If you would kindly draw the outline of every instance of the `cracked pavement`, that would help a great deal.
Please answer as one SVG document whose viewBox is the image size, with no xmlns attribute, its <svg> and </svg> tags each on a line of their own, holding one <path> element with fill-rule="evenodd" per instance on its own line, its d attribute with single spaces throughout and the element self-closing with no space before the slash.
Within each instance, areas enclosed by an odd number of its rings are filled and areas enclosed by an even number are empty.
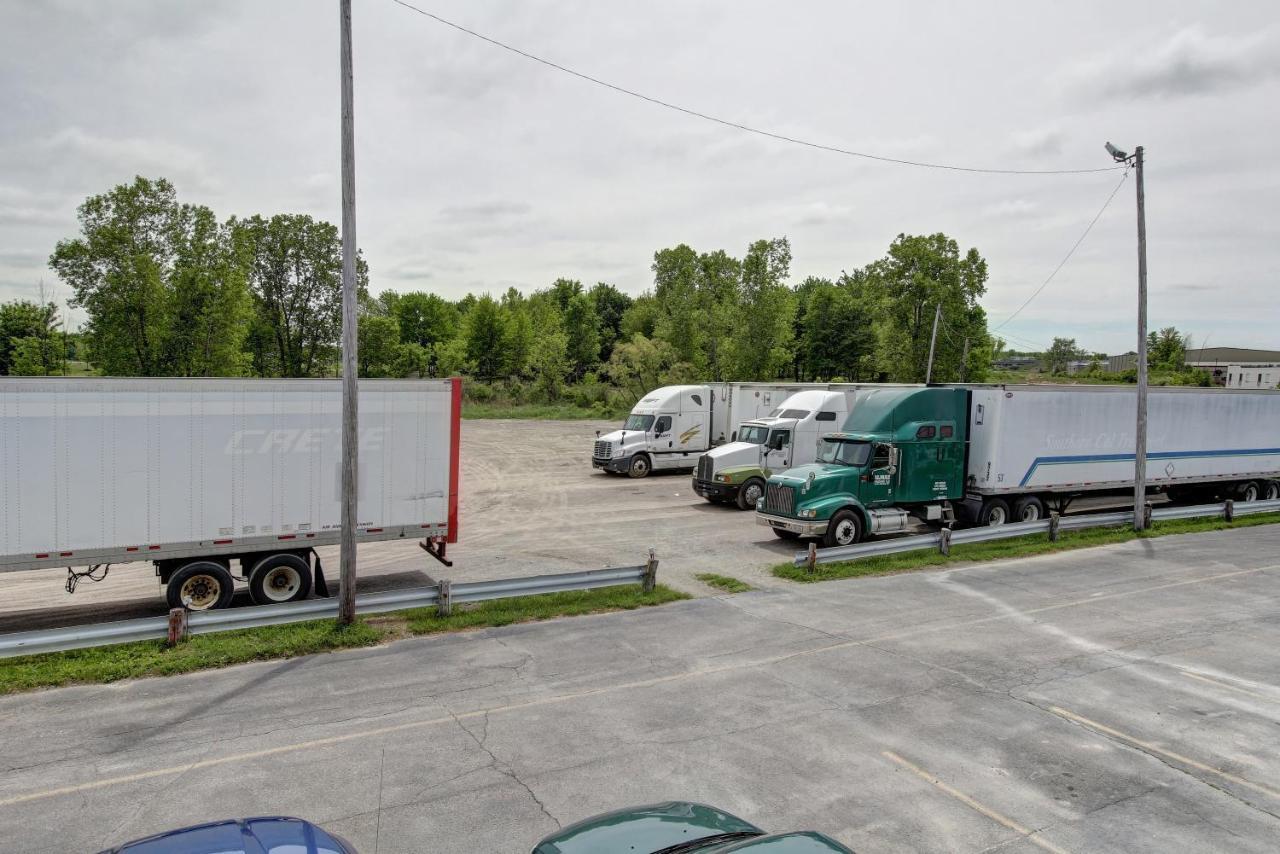
<svg viewBox="0 0 1280 854">
<path fill-rule="evenodd" d="M 676 798 L 711 802 L 770 829 L 814 828 L 860 851 L 1275 851 L 1280 825 L 1280 525 L 1130 543 L 988 565 L 708 597 L 657 608 L 400 641 L 391 645 L 164 679 L 68 688 L 0 698 L 0 835 L 8 851 L 90 851 L 178 825 L 232 816 L 279 813 L 304 816 L 348 837 L 363 852 L 527 852 L 541 835 L 588 815 L 626 805 Z"/>
</svg>

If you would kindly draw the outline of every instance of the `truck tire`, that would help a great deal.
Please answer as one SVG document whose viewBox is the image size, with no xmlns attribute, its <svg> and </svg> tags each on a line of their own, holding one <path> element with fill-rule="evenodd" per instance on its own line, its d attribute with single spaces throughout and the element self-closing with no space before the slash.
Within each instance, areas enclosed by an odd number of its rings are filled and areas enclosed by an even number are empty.
<svg viewBox="0 0 1280 854">
<path fill-rule="evenodd" d="M 834 514 L 822 539 L 824 546 L 828 547 L 852 545 L 857 543 L 862 539 L 863 527 L 862 519 L 858 513 L 847 508 L 841 510 Z"/>
<path fill-rule="evenodd" d="M 651 472 L 651 461 L 647 454 L 640 453 L 635 455 L 631 460 L 628 469 L 628 475 L 632 478 L 644 478 Z"/>
<path fill-rule="evenodd" d="M 192 611 L 202 611 L 225 608 L 230 604 L 234 593 L 234 582 L 229 569 L 220 563 L 206 560 L 196 560 L 181 567 L 170 576 L 166 588 L 166 598 L 170 608 L 185 608 Z"/>
<path fill-rule="evenodd" d="M 797 540 L 800 538 L 800 534 L 796 532 L 774 527 L 770 527 L 776 537 L 786 540 Z"/>
<path fill-rule="evenodd" d="M 1239 485 L 1238 490 L 1239 500 L 1242 502 L 1253 502 L 1259 499 L 1261 492 L 1259 485 L 1256 481 L 1249 481 Z"/>
<path fill-rule="evenodd" d="M 1012 521 L 1021 522 L 1038 521 L 1045 518 L 1046 514 L 1043 502 L 1037 496 L 1023 496 L 1014 503 L 1012 511 Z"/>
<path fill-rule="evenodd" d="M 1010 517 L 1010 509 L 1008 503 L 1000 498 L 992 498 L 985 501 L 979 515 L 978 526 L 989 526 L 996 527 L 1006 524 Z"/>
<path fill-rule="evenodd" d="M 740 488 L 736 501 L 737 507 L 741 510 L 754 510 L 758 499 L 763 496 L 765 489 L 765 482 L 759 478 L 749 478 Z"/>
<path fill-rule="evenodd" d="M 1264 499 L 1270 501 L 1276 500 L 1280 499 L 1280 481 L 1268 481 L 1265 485 L 1263 492 Z"/>
<path fill-rule="evenodd" d="M 312 585 L 311 568 L 308 562 L 297 554 L 281 553 L 267 556 L 256 563 L 249 575 L 249 588 L 252 599 L 258 605 L 279 604 L 306 598 L 310 593 Z"/>
</svg>

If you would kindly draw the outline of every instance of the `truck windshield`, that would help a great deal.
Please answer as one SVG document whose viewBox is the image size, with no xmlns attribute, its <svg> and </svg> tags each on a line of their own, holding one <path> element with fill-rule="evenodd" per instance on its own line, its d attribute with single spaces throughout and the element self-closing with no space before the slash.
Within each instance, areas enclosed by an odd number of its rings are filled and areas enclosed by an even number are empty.
<svg viewBox="0 0 1280 854">
<path fill-rule="evenodd" d="M 626 421 L 623 429 L 629 430 L 648 431 L 654 422 L 656 416 L 648 415 L 631 414 Z"/>
<path fill-rule="evenodd" d="M 741 428 L 738 434 L 737 441 L 753 444 L 763 444 L 766 440 L 769 431 L 767 427 L 752 425 L 746 425 Z"/>
<path fill-rule="evenodd" d="M 870 456 L 870 444 L 866 442 L 832 439 L 824 439 L 819 455 L 819 462 L 826 464 L 835 464 L 856 467 L 865 466 Z"/>
</svg>

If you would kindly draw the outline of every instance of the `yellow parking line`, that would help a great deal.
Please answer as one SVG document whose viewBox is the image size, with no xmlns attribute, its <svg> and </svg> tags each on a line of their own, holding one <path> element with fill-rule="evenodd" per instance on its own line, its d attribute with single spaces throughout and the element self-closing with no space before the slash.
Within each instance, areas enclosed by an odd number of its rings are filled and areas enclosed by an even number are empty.
<svg viewBox="0 0 1280 854">
<path fill-rule="evenodd" d="M 988 807 L 942 781 L 926 770 L 893 752 L 888 750 L 882 751 L 882 755 L 984 816 L 1025 838 L 1042 849 L 1059 854 L 1068 854 L 1064 850 L 1039 837 L 1038 832 L 1025 827 L 1015 821 Z"/>
<path fill-rule="evenodd" d="M 1186 677 L 1200 681 L 1243 694 L 1265 700 L 1278 701 L 1278 698 L 1270 696 L 1234 685 L 1228 683 L 1220 680 L 1208 677 L 1198 673 L 1179 668 L 1180 672 Z"/>
<path fill-rule="evenodd" d="M 1254 782 L 1158 746 L 1153 743 L 1122 732 L 1060 707 L 1052 706 L 1049 710 L 1064 718 L 1099 732 L 1113 737 L 1149 752 L 1230 781 L 1236 784 L 1276 799 L 1280 799 L 1280 791 L 1259 783 Z"/>
</svg>

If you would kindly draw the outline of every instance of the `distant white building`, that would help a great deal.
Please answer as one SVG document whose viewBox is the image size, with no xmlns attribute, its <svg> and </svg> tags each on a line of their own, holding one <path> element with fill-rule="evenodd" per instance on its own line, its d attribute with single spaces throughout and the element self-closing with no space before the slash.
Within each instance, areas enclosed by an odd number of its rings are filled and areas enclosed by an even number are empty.
<svg viewBox="0 0 1280 854">
<path fill-rule="evenodd" d="M 1280 361 L 1274 363 L 1245 366 L 1235 365 L 1228 366 L 1225 385 L 1229 388 L 1262 389 L 1274 389 L 1280 386 Z"/>
<path fill-rule="evenodd" d="M 1186 350 L 1186 365 L 1207 371 L 1211 374 L 1214 384 L 1234 388 L 1280 388 L 1280 351 L 1225 347 L 1211 347 Z M 1128 353 L 1108 358 L 1106 365 L 1106 371 L 1117 373 L 1136 368 L 1136 353 Z"/>
</svg>

